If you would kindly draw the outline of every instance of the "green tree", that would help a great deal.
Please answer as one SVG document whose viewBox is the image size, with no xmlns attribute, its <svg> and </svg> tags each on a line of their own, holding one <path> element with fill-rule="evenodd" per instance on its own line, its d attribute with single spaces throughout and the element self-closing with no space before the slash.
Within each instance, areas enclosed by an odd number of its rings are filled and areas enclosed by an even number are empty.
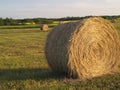
<svg viewBox="0 0 120 90">
<path fill-rule="evenodd" d="M 1 17 L 0 19 L 0 24 L 1 26 L 4 25 L 3 19 Z"/>
</svg>

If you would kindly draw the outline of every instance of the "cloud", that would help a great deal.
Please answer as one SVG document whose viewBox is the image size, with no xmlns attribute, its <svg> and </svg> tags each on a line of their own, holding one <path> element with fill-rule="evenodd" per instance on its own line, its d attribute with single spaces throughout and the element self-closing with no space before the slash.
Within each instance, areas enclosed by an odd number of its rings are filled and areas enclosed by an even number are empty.
<svg viewBox="0 0 120 90">
<path fill-rule="evenodd" d="M 107 15 L 120 14 L 120 7 L 119 3 L 120 5 L 120 0 L 58 0 L 60 1 L 54 0 L 39 0 L 35 1 L 31 0 L 29 1 L 31 2 L 27 2 L 30 0 L 25 0 L 25 4 L 24 2 L 23 4 L 22 1 L 18 1 L 21 2 L 20 4 L 17 4 L 17 0 L 14 1 L 16 1 L 15 5 L 11 1 L 12 5 L 10 4 L 6 6 L 5 6 L 6 4 L 1 6 L 0 10 L 1 12 L 1 16 L 5 16 L 10 17 L 8 16 L 19 17 L 57 17 L 74 16 L 78 16 L 95 15 Z"/>
<path fill-rule="evenodd" d="M 107 3 L 118 3 L 119 2 L 120 4 L 120 0 L 106 0 Z"/>
</svg>

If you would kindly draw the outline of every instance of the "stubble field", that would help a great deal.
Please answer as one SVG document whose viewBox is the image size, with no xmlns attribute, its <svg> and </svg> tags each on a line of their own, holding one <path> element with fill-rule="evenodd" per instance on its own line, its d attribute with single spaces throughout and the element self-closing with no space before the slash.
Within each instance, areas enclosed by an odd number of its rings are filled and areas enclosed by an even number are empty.
<svg viewBox="0 0 120 90">
<path fill-rule="evenodd" d="M 120 90 L 120 74 L 112 75 L 110 75 L 102 77 L 95 78 L 91 80 L 84 81 L 80 81 L 75 79 L 67 78 L 66 75 L 60 75 L 59 73 L 55 73 L 51 72 L 47 64 L 44 53 L 44 48 L 45 42 L 47 35 L 50 32 L 43 32 L 38 29 L 40 28 L 30 28 L 8 29 L 7 28 L 3 29 L 1 27 L 0 32 L 0 90 Z M 120 24 L 115 24 L 115 26 L 120 36 Z"/>
</svg>

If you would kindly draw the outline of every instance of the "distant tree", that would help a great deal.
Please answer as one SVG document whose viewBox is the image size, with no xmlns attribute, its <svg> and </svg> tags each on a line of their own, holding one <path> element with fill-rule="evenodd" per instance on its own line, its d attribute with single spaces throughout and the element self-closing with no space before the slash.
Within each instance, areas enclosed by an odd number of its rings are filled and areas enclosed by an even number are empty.
<svg viewBox="0 0 120 90">
<path fill-rule="evenodd" d="M 1 17 L 0 19 L 0 24 L 1 26 L 4 25 L 3 19 Z"/>
<path fill-rule="evenodd" d="M 49 24 L 53 23 L 53 20 L 43 19 L 41 22 L 41 24 Z"/>
<path fill-rule="evenodd" d="M 4 19 L 4 25 L 17 25 L 17 21 L 11 18 L 8 18 Z"/>
<path fill-rule="evenodd" d="M 36 18 L 32 20 L 36 23 L 34 24 L 41 24 L 41 19 L 40 18 Z"/>
<path fill-rule="evenodd" d="M 50 24 L 54 22 L 55 21 L 60 22 L 61 21 L 65 21 L 80 20 L 85 18 L 94 17 L 92 16 L 78 17 L 80 16 L 75 17 L 71 16 L 71 18 L 69 15 L 68 17 L 58 18 L 33 18 L 23 19 L 19 19 L 5 18 L 6 19 L 0 18 L 0 25 L 23 25 L 30 24 L 28 25 L 37 24 Z M 104 18 L 109 20 L 114 23 L 115 22 L 120 22 L 120 15 L 116 16 L 101 16 Z"/>
</svg>

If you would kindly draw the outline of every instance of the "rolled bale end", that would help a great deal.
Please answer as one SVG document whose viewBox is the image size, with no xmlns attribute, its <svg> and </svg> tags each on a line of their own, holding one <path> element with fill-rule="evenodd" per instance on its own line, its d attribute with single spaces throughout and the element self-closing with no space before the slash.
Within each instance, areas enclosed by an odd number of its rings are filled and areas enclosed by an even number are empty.
<svg viewBox="0 0 120 90">
<path fill-rule="evenodd" d="M 40 30 L 43 31 L 48 31 L 49 29 L 48 25 L 47 24 L 44 24 L 40 25 Z"/>
<path fill-rule="evenodd" d="M 59 25 L 52 30 L 48 35 L 45 48 L 45 52 L 47 61 L 51 69 L 56 72 L 62 72 L 66 73 L 70 76 L 84 80 L 85 79 L 89 79 L 94 77 L 101 76 L 107 74 L 114 73 L 112 72 L 117 72 L 119 63 L 120 61 L 120 44 L 119 37 L 116 30 L 115 29 L 110 22 L 100 17 L 94 17 L 90 18 L 77 22 L 68 23 Z"/>
</svg>

